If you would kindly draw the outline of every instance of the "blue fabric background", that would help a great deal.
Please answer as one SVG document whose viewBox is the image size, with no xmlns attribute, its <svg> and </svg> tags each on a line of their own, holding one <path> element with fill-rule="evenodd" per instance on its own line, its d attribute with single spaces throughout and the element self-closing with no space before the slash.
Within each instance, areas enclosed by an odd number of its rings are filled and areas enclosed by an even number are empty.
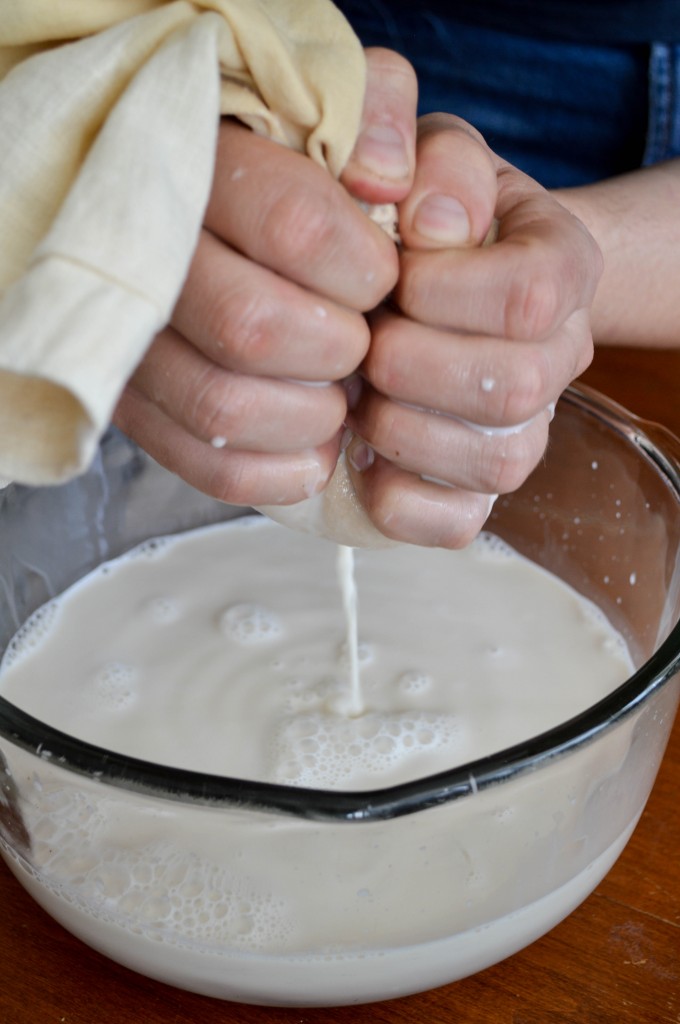
<svg viewBox="0 0 680 1024">
<path fill-rule="evenodd" d="M 668 44 L 638 45 L 589 45 L 534 38 L 463 24 L 422 9 L 402 9 L 381 0 L 337 0 L 365 45 L 385 45 L 405 55 L 416 68 L 420 86 L 420 113 L 436 110 L 459 114 L 478 128 L 494 150 L 548 187 L 578 185 L 608 177 L 648 163 L 680 154 L 680 118 L 676 96 L 680 95 L 680 47 Z"/>
</svg>

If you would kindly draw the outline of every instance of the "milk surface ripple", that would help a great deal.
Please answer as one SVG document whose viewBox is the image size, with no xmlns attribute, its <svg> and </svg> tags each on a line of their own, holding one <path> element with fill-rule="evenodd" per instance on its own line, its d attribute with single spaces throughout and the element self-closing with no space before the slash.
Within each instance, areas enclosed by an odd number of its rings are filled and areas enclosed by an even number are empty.
<svg viewBox="0 0 680 1024">
<path fill-rule="evenodd" d="M 15 637 L 0 668 L 0 693 L 19 707 L 70 734 L 131 756 L 197 771 L 299 786 L 356 791 L 384 787 L 446 770 L 529 738 L 583 710 L 627 678 L 633 668 L 624 644 L 596 608 L 488 534 L 462 553 L 404 547 L 356 553 L 361 713 L 345 713 L 351 668 L 333 544 L 251 517 L 154 542 L 102 567 L 37 613 Z M 588 893 L 612 864 L 631 832 L 630 813 L 601 814 L 631 749 L 631 729 L 622 727 L 605 743 L 505 786 L 403 818 L 359 824 L 312 822 L 250 809 L 193 807 L 124 791 L 68 774 L 47 756 L 36 773 L 36 759 L 19 750 L 10 768 L 32 843 L 25 857 L 4 849 L 8 862 L 34 896 L 71 930 L 115 959 L 155 977 L 224 998 L 302 1005 L 356 1002 L 396 995 L 452 980 L 508 955 L 556 923 Z"/>
</svg>

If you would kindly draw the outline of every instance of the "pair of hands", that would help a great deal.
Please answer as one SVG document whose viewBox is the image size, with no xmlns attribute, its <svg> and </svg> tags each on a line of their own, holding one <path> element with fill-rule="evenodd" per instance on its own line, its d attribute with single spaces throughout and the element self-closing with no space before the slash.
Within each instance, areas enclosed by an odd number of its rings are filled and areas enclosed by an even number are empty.
<svg viewBox="0 0 680 1024">
<path fill-rule="evenodd" d="M 232 504 L 293 504 L 322 490 L 332 474 L 348 427 L 355 436 L 347 453 L 354 485 L 374 525 L 390 538 L 421 544 L 456 548 L 470 541 L 483 526 L 495 495 L 517 488 L 542 458 L 552 407 L 566 385 L 586 367 L 593 354 L 588 312 L 601 270 L 600 252 L 583 225 L 536 183 L 494 155 L 474 128 L 451 115 L 432 115 L 416 122 L 416 81 L 410 66 L 390 51 L 368 50 L 368 80 L 362 132 L 340 184 L 306 157 L 276 145 L 229 121 L 221 125 L 213 190 L 194 260 L 170 325 L 156 338 L 120 400 L 114 421 L 154 457 L 197 488 Z M 400 250 L 354 201 L 399 204 Z M 480 245 L 495 224 L 497 242 Z"/>
</svg>

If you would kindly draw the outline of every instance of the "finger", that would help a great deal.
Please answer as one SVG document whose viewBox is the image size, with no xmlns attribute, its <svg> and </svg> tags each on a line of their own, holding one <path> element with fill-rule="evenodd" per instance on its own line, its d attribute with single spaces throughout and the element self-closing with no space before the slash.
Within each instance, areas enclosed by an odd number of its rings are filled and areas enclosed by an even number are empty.
<svg viewBox="0 0 680 1024">
<path fill-rule="evenodd" d="M 348 416 L 347 423 L 351 430 L 367 442 L 374 451 L 401 469 L 471 491 L 494 494 L 511 492 L 521 485 L 542 457 L 547 441 L 551 410 L 544 410 L 526 423 L 502 430 L 481 428 L 452 417 L 396 403 L 367 387 L 358 406 Z"/>
<path fill-rule="evenodd" d="M 370 349 L 362 365 L 362 373 L 376 390 L 396 400 L 433 409 L 490 427 L 509 427 L 526 422 L 557 400 L 565 387 L 589 366 L 594 350 L 587 311 L 577 311 L 547 341 L 512 341 L 475 334 L 462 334 L 421 325 L 385 309 L 371 317 L 372 338 Z"/>
<path fill-rule="evenodd" d="M 324 444 L 335 436 L 342 425 L 346 409 L 345 392 L 340 385 L 311 386 L 264 377 L 252 377 L 225 370 L 204 356 L 172 329 L 167 329 L 156 338 L 131 379 L 135 389 L 158 406 L 167 415 L 195 437 L 221 448 L 227 447 L 249 451 L 288 452 Z"/>
<path fill-rule="evenodd" d="M 361 314 L 319 297 L 239 254 L 205 230 L 201 235 L 183 290 L 172 317 L 173 325 L 208 357 L 228 369 L 255 375 L 280 376 L 313 381 L 337 380 L 350 374 L 358 365 L 367 351 L 370 337 L 365 319 Z"/>
<path fill-rule="evenodd" d="M 336 465 L 339 449 L 339 436 L 322 447 L 294 453 L 279 454 L 251 453 L 227 448 L 220 450 L 192 436 L 134 388 L 128 387 L 123 394 L 114 415 L 115 424 L 162 465 L 199 490 L 222 501 L 238 505 L 293 504 L 316 494 L 325 487 Z"/>
<path fill-rule="evenodd" d="M 220 129 L 214 183 L 205 218 L 206 227 L 244 255 L 312 291 L 353 309 L 366 310 L 375 306 L 393 287 L 399 270 L 395 245 L 377 225 L 373 224 L 350 195 L 327 171 L 306 157 L 258 136 L 236 124 L 225 121 Z"/>
<path fill-rule="evenodd" d="M 393 51 L 380 48 L 370 48 L 366 50 L 367 66 L 367 81 L 361 130 L 351 157 L 341 176 L 341 181 L 352 194 L 364 201 L 375 204 L 398 202 L 407 195 L 412 184 L 415 164 L 416 115 L 417 105 L 417 80 L 412 66 L 402 57 Z"/>
<path fill-rule="evenodd" d="M 350 473 L 357 494 L 370 519 L 379 531 L 392 540 L 424 546 L 458 549 L 470 543 L 484 526 L 493 504 L 493 496 L 442 486 L 409 473 L 376 455 L 370 465 L 358 472 L 350 463 Z"/>
<path fill-rule="evenodd" d="M 478 132 L 462 120 L 451 115 L 434 114 L 420 119 L 418 125 L 417 164 L 413 188 L 399 209 L 400 234 L 406 249 L 432 249 L 479 245 L 486 237 L 493 222 L 497 196 L 497 179 L 495 159 Z"/>
<path fill-rule="evenodd" d="M 592 238 L 582 224 L 540 187 L 513 168 L 506 167 L 499 175 L 498 238 L 492 245 L 464 250 L 449 249 L 429 252 L 406 250 L 402 255 L 400 279 L 395 292 L 396 303 L 408 316 L 426 323 L 514 339 L 540 339 L 548 336 L 575 311 L 590 306 L 602 268 L 601 255 Z"/>
</svg>

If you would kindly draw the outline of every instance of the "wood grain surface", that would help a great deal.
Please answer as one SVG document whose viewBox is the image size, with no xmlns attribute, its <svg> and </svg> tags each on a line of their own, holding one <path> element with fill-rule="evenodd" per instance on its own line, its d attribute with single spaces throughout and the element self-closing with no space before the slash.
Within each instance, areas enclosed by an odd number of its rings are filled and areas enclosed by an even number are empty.
<svg viewBox="0 0 680 1024">
<path fill-rule="evenodd" d="M 623 855 L 591 897 L 551 933 L 505 962 L 464 981 L 417 996 L 359 1007 L 305 1010 L 266 1008 L 231 1004 L 189 994 L 146 979 L 104 959 L 64 931 L 34 904 L 0 863 L 0 1024 L 224 1024 L 508 1024 L 680 1024 L 680 718 L 676 725 L 653 792 L 640 823 Z M 680 436 L 680 351 L 644 351 L 632 349 L 601 349 L 583 379 L 644 418 L 661 422 Z"/>
</svg>

